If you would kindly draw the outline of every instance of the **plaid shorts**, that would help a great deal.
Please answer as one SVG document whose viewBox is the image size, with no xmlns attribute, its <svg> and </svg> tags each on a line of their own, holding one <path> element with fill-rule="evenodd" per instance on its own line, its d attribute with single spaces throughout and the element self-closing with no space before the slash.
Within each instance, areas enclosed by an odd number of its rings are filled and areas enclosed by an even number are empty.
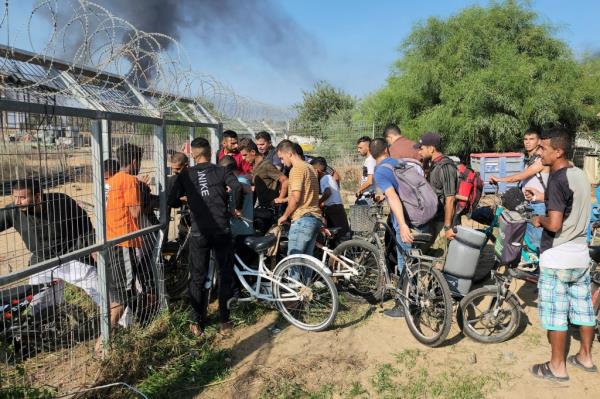
<svg viewBox="0 0 600 399">
<path fill-rule="evenodd" d="M 538 309 L 539 317 L 543 327 L 547 330 L 560 331 L 566 331 L 569 323 L 582 326 L 596 326 L 596 321 L 592 306 L 589 268 L 555 269 L 541 267 L 538 284 Z"/>
</svg>

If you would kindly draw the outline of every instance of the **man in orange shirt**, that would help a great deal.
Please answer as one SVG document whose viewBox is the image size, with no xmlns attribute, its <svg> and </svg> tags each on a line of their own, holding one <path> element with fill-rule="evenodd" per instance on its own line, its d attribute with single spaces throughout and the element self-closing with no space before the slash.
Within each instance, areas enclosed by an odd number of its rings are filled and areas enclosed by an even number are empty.
<svg viewBox="0 0 600 399">
<path fill-rule="evenodd" d="M 115 154 L 121 166 L 120 171 L 113 175 L 106 183 L 109 188 L 107 196 L 106 210 L 107 240 L 116 239 L 139 230 L 142 218 L 141 183 L 136 176 L 139 172 L 141 162 L 143 154 L 143 149 L 135 145 L 127 143 L 117 148 Z M 135 285 L 135 280 L 138 279 L 144 292 L 148 294 L 148 287 L 151 282 L 151 274 L 149 265 L 140 265 L 143 242 L 140 237 L 122 242 L 109 249 L 109 258 L 107 264 L 107 278 L 109 282 L 109 293 L 111 325 L 116 325 L 122 315 L 128 299 Z M 143 273 L 140 266 L 145 266 Z"/>
</svg>

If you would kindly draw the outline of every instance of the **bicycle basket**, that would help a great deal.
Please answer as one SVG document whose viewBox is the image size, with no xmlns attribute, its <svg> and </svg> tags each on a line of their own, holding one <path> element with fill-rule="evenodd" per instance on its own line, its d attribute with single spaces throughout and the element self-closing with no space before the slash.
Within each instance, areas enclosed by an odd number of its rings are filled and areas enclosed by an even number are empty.
<svg viewBox="0 0 600 399">
<path fill-rule="evenodd" d="M 371 214 L 369 205 L 350 205 L 349 218 L 351 230 L 354 232 L 369 232 L 373 230 L 374 224 L 374 219 Z"/>
</svg>

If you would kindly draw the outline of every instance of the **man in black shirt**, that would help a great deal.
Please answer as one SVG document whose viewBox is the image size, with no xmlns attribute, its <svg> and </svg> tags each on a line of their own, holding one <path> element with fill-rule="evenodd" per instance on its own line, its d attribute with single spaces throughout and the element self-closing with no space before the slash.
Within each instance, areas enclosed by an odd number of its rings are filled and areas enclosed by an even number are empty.
<svg viewBox="0 0 600 399">
<path fill-rule="evenodd" d="M 440 135 L 436 133 L 425 133 L 415 146 L 424 161 L 429 161 L 431 165 L 428 177 L 429 182 L 439 199 L 438 212 L 432 224 L 433 228 L 433 236 L 437 243 L 440 234 L 439 244 L 434 245 L 446 250 L 447 240 L 452 240 L 455 234 L 453 231 L 455 212 L 455 202 L 457 186 L 457 168 L 453 161 L 442 153 L 442 144 Z"/>
<path fill-rule="evenodd" d="M 31 265 L 60 256 L 92 244 L 94 240 L 94 229 L 86 212 L 68 195 L 60 193 L 42 193 L 38 179 L 32 178 L 18 181 L 12 187 L 13 202 L 0 210 L 0 233 L 12 227 L 19 233 L 26 247 L 32 254 L 29 263 Z M 90 259 L 85 259 L 84 263 L 89 263 Z"/>
<path fill-rule="evenodd" d="M 181 197 L 186 196 L 188 205 L 191 211 L 191 234 L 189 243 L 190 289 L 193 322 L 190 327 L 192 333 L 198 337 L 202 337 L 207 317 L 208 296 L 204 286 L 207 275 L 211 249 L 214 253 L 219 273 L 219 309 L 222 332 L 228 332 L 231 328 L 227 303 L 232 296 L 235 285 L 233 266 L 233 247 L 229 221 L 231 214 L 241 215 L 242 201 L 242 186 L 234 175 L 222 168 L 210 163 L 211 149 L 209 142 L 203 138 L 195 138 L 191 144 L 191 152 L 196 165 L 179 174 L 169 194 L 168 205 L 178 209 L 182 204 Z M 235 209 L 229 211 L 227 191 L 228 186 L 234 201 Z"/>
</svg>

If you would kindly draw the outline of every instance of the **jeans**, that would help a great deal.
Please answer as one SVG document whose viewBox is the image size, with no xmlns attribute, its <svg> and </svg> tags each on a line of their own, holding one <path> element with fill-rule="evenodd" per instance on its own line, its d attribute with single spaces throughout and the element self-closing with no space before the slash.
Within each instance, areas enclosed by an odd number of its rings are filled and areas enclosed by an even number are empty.
<svg viewBox="0 0 600 399">
<path fill-rule="evenodd" d="M 313 255 L 317 237 L 322 224 L 321 220 L 313 216 L 306 215 L 292 222 L 290 228 L 288 235 L 288 255 L 298 254 Z"/>
<path fill-rule="evenodd" d="M 527 240 L 529 244 L 535 248 L 539 248 L 540 246 L 543 229 L 542 227 L 536 228 L 532 224 L 528 223 L 526 227 L 525 239 Z M 546 212 L 545 203 L 541 202 L 535 203 L 530 203 L 530 206 L 533 210 L 533 215 L 545 216 Z"/>
<path fill-rule="evenodd" d="M 235 278 L 233 268 L 233 242 L 230 234 L 204 235 L 200 234 L 191 235 L 189 239 L 189 267 L 190 275 L 189 292 L 192 309 L 192 320 L 203 329 L 207 319 L 208 293 L 205 287 L 209 266 L 211 249 L 213 251 L 217 265 L 218 279 L 219 314 L 221 323 L 229 322 L 229 311 L 227 307 L 227 302 L 233 295 L 235 284 Z"/>
<path fill-rule="evenodd" d="M 410 243 L 403 242 L 401 238 L 399 228 L 395 224 L 396 238 L 398 244 L 397 249 L 397 272 L 400 277 L 404 269 L 405 263 L 405 254 L 409 254 L 412 247 Z M 423 225 L 425 226 L 413 227 L 411 228 L 411 232 L 420 233 L 429 233 L 431 230 L 428 225 Z"/>
</svg>

